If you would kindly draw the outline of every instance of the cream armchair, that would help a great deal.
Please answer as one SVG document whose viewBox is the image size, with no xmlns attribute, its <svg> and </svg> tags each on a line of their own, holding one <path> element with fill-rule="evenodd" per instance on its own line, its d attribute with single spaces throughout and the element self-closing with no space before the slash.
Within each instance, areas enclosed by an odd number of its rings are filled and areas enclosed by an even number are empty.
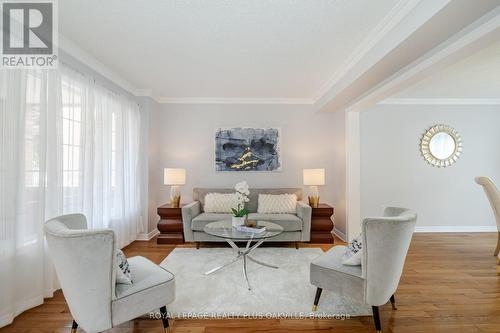
<svg viewBox="0 0 500 333">
<path fill-rule="evenodd" d="M 475 177 L 475 182 L 482 186 L 485 193 L 489 201 L 496 219 L 498 234 L 497 246 L 493 256 L 498 256 L 500 251 L 500 193 L 499 191 L 491 179 L 487 177 Z"/>
<path fill-rule="evenodd" d="M 335 246 L 312 262 L 310 268 L 310 283 L 318 287 L 312 311 L 316 310 L 323 289 L 331 290 L 335 293 L 372 306 L 373 315 L 377 332 L 381 332 L 381 326 L 378 307 L 386 303 L 390 300 L 394 309 L 396 309 L 394 295 L 397 289 L 416 222 L 417 215 L 413 212 L 404 208 L 389 207 L 385 209 L 383 217 L 365 218 L 362 223 L 363 253 L 362 266 L 347 266 L 342 264 L 342 257 L 346 249 L 346 246 Z"/>
<path fill-rule="evenodd" d="M 45 224 L 45 232 L 49 250 L 52 259 L 66 300 L 74 320 L 71 332 L 76 332 L 78 325 L 88 333 L 103 331 L 159 308 L 162 315 L 162 322 L 166 333 L 168 329 L 168 323 L 166 305 L 174 300 L 175 294 L 174 276 L 169 272 L 143 257 L 136 256 L 128 259 L 133 281 L 133 285 L 121 284 L 115 285 L 116 256 L 115 251 L 115 236 L 113 231 L 109 229 L 100 229 L 88 230 L 85 216 L 80 214 L 71 214 L 48 220 Z"/>
</svg>

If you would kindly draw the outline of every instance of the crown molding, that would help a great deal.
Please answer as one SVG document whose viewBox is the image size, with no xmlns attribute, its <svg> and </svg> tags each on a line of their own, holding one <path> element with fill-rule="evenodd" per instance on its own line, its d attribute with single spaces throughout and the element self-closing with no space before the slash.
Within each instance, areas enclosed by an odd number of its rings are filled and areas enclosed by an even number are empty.
<svg viewBox="0 0 500 333">
<path fill-rule="evenodd" d="M 213 97 L 167 97 L 155 96 L 151 89 L 139 89 L 115 72 L 78 46 L 71 40 L 60 34 L 62 49 L 75 58 L 88 66 L 108 79 L 135 96 L 145 97 L 149 97 L 161 104 L 235 104 L 288 105 L 312 105 L 319 99 L 350 70 L 392 29 L 422 0 L 400 0 L 363 40 L 361 44 L 351 54 L 348 59 L 323 85 L 315 95 L 310 98 L 271 98 Z"/>
<path fill-rule="evenodd" d="M 315 102 L 311 99 L 305 98 L 218 98 L 208 97 L 204 98 L 200 97 L 180 98 L 172 98 L 160 97 L 155 99 L 158 103 L 167 104 L 280 104 L 303 105 L 311 105 Z"/>
<path fill-rule="evenodd" d="M 366 92 L 370 90 L 374 83 L 382 81 L 393 74 L 395 70 L 414 59 L 410 42 L 415 36 L 420 37 L 416 32 L 426 24 L 432 20 L 450 4 L 450 0 L 420 1 L 414 0 L 406 6 L 401 5 L 399 15 L 394 14 L 388 20 L 390 24 L 390 28 L 381 29 L 371 48 L 366 48 L 365 54 L 361 55 L 358 61 L 352 65 L 348 72 L 338 78 L 337 82 L 315 102 L 316 109 L 323 112 L 333 112 L 344 109 L 349 109 L 352 103 L 362 97 Z M 397 67 L 392 68 L 391 55 L 396 57 Z M 434 38 L 431 34 L 425 38 Z"/>
<path fill-rule="evenodd" d="M 351 54 L 348 58 L 319 89 L 314 99 L 315 104 L 336 84 L 352 69 L 356 66 L 359 61 L 364 57 L 406 16 L 410 13 L 421 0 L 400 0 L 391 10 L 366 36 L 355 50 Z"/>
<path fill-rule="evenodd" d="M 277 105 L 281 104 L 286 105 L 311 105 L 314 103 L 313 99 L 305 98 L 243 98 L 237 97 L 233 98 L 217 97 L 191 97 L 187 98 L 167 97 L 159 97 L 154 95 L 151 89 L 139 89 L 91 55 L 80 47 L 70 39 L 61 34 L 59 36 L 59 48 L 94 71 L 98 73 L 118 86 L 136 97 L 149 97 L 158 103 L 165 104 L 260 104 L 264 105 L 268 104 Z"/>
<path fill-rule="evenodd" d="M 59 34 L 59 45 L 61 49 L 96 72 L 136 97 L 149 97 L 158 103 L 165 104 L 242 104 L 265 105 L 314 105 L 324 98 L 352 72 L 366 57 L 371 57 L 370 53 L 374 51 L 378 46 L 417 6 L 423 2 L 422 0 L 400 0 L 370 32 L 348 58 L 320 88 L 316 94 L 310 98 L 263 98 L 257 97 L 253 98 L 235 97 L 163 97 L 155 95 L 151 89 L 139 89 L 120 75 L 98 60 L 62 34 Z M 388 98 L 377 103 L 379 105 L 500 105 L 500 99 L 490 98 Z"/>
<path fill-rule="evenodd" d="M 137 88 L 128 81 L 118 74 L 112 70 L 107 66 L 98 60 L 93 56 L 83 49 L 70 39 L 65 36 L 61 33 L 59 33 L 59 47 L 60 49 L 88 67 L 114 83 L 121 88 L 133 95 L 136 96 Z"/>
<path fill-rule="evenodd" d="M 500 41 L 500 7 L 497 7 L 457 33 L 448 39 L 388 78 L 376 86 L 355 102 L 349 105 L 349 109 L 360 111 L 365 110 L 378 103 L 390 100 L 397 100 L 399 99 L 390 97 L 430 76 L 434 73 L 469 56 L 494 42 Z M 422 99 L 416 98 L 413 100 L 420 100 L 420 103 L 434 101 L 435 104 L 440 101 L 441 105 L 446 104 L 459 104 L 478 105 L 476 104 L 496 105 L 495 98 L 445 98 L 441 99 L 425 98 Z M 406 104 L 412 104 L 408 100 Z"/>
<path fill-rule="evenodd" d="M 389 98 L 384 100 L 377 103 L 377 105 L 500 105 L 500 98 Z"/>
</svg>

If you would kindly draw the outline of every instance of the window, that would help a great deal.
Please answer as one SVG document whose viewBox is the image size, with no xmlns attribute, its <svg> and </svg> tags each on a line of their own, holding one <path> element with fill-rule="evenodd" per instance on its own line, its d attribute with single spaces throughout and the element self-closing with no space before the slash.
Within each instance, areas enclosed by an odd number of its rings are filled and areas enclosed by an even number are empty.
<svg viewBox="0 0 500 333">
<path fill-rule="evenodd" d="M 20 104 L 16 110 L 16 114 L 22 122 L 25 127 L 16 134 L 23 137 L 17 144 L 15 149 L 19 151 L 21 160 L 19 165 L 24 166 L 24 191 L 20 191 L 19 194 L 23 201 L 23 211 L 22 218 L 25 222 L 20 224 L 19 231 L 17 235 L 17 244 L 22 247 L 28 246 L 37 243 L 37 233 L 39 222 L 31 213 L 41 210 L 42 205 L 39 199 L 39 186 L 45 186 L 44 152 L 41 129 L 43 127 L 45 103 L 47 98 L 46 83 L 46 73 L 42 70 L 29 70 L 17 83 L 25 85 L 11 98 L 14 105 Z M 17 110 L 24 107 L 24 112 Z"/>
<path fill-rule="evenodd" d="M 116 112 L 112 112 L 111 117 L 112 115 L 111 122 L 111 184 L 112 188 L 116 188 L 117 166 L 117 138 L 116 117 Z"/>
<path fill-rule="evenodd" d="M 119 247 L 128 244 L 135 236 L 131 230 L 145 230 L 140 224 L 141 204 L 139 198 L 141 180 L 144 174 L 139 168 L 140 144 L 140 111 L 135 101 L 97 84 L 90 78 L 63 65 L 57 71 L 37 70 L 15 71 L 0 71 L 0 124 L 2 124 L 4 144 L 0 147 L 5 158 L 0 160 L 0 180 L 2 187 L 0 197 L 3 207 L 9 207 L 6 223 L 15 227 L 16 244 L 24 246 L 34 241 L 39 241 L 41 222 L 53 216 L 74 213 L 86 214 L 89 228 L 113 227 L 117 233 Z M 0 225 L 1 232 L 8 229 Z"/>
<path fill-rule="evenodd" d="M 80 164 L 82 151 L 82 96 L 83 92 L 81 88 L 77 86 L 72 82 L 63 78 L 62 83 L 62 130 L 63 134 L 62 138 L 63 152 L 62 156 L 63 168 L 63 187 L 68 188 L 76 188 L 80 186 L 80 181 L 82 169 Z"/>
<path fill-rule="evenodd" d="M 80 186 L 81 168 L 80 164 L 82 151 L 81 147 L 82 137 L 82 98 L 83 90 L 72 82 L 63 78 L 61 95 L 62 99 L 62 182 L 63 188 L 74 188 Z M 35 71 L 29 73 L 26 78 L 26 93 L 25 130 L 24 134 L 25 142 L 25 154 L 24 158 L 25 170 L 25 187 L 40 187 L 41 177 L 46 175 L 41 173 L 40 164 L 42 163 L 40 155 L 41 151 L 39 146 L 41 142 L 40 134 L 41 110 L 42 103 L 46 103 L 45 76 L 42 71 Z"/>
<path fill-rule="evenodd" d="M 40 186 L 40 133 L 40 111 L 42 100 L 42 74 L 40 70 L 35 72 L 30 72 L 26 78 L 26 94 L 25 98 L 26 108 L 24 123 L 25 121 L 25 134 L 24 132 L 25 146 L 24 162 L 25 168 L 25 187 L 36 187 Z"/>
</svg>

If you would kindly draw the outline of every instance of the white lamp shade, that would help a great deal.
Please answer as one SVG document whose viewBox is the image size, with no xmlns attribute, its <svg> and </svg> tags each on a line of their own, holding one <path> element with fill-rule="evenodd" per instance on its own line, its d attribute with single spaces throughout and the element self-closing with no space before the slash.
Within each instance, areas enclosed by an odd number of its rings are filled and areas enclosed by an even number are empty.
<svg viewBox="0 0 500 333">
<path fill-rule="evenodd" d="M 325 185 L 325 169 L 321 168 L 322 169 L 304 169 L 303 172 L 303 181 L 304 185 L 310 186 L 314 186 Z"/>
<path fill-rule="evenodd" d="M 186 173 L 185 169 L 168 168 L 164 168 L 164 184 L 167 185 L 185 185 L 186 179 Z"/>
</svg>

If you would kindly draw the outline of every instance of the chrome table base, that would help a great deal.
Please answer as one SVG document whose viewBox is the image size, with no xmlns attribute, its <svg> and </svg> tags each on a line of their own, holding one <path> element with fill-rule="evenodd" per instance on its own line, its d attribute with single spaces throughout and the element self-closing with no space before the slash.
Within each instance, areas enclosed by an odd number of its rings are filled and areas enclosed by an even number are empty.
<svg viewBox="0 0 500 333">
<path fill-rule="evenodd" d="M 264 239 L 259 240 L 252 246 L 250 247 L 252 240 L 248 240 L 245 249 L 241 249 L 235 244 L 233 240 L 229 239 L 225 239 L 229 244 L 237 253 L 236 257 L 230 261 L 220 266 L 214 268 L 206 272 L 205 271 L 205 276 L 216 272 L 226 267 L 239 260 L 239 259 L 243 259 L 243 273 L 249 290 L 252 290 L 248 279 L 247 270 L 247 259 L 252 261 L 257 264 L 271 268 L 278 269 L 279 267 L 260 261 L 256 259 L 249 255 L 253 251 L 263 243 Z"/>
</svg>

